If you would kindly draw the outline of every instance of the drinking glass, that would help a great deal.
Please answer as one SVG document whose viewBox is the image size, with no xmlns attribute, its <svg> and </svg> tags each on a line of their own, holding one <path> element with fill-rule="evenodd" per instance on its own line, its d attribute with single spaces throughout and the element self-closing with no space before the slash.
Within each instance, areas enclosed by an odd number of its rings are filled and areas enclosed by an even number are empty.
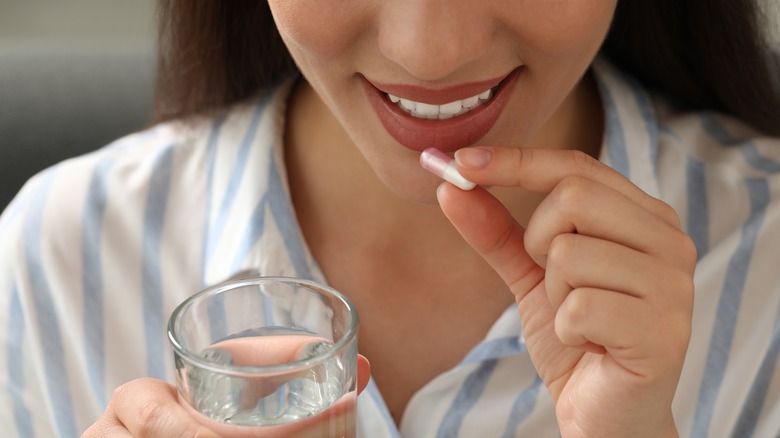
<svg viewBox="0 0 780 438">
<path fill-rule="evenodd" d="M 255 277 L 230 280 L 195 294 L 179 305 L 170 316 L 168 334 L 174 355 L 179 403 L 203 424 L 225 437 L 354 437 L 356 426 L 357 344 L 358 314 L 348 299 L 332 288 L 308 280 L 280 277 Z"/>
</svg>

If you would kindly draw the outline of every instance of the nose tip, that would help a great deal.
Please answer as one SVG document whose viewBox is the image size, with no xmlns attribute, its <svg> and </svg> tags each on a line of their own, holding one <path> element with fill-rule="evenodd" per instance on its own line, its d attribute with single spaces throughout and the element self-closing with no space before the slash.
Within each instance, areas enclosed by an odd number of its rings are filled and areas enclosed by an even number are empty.
<svg viewBox="0 0 780 438">
<path fill-rule="evenodd" d="M 443 78 L 462 66 L 478 59 L 487 49 L 490 43 L 491 28 L 479 12 L 479 2 L 437 1 L 416 0 L 408 1 L 394 1 L 387 4 L 395 4 L 395 7 L 388 7 L 383 12 L 379 29 L 379 42 L 380 50 L 385 56 L 401 66 L 412 75 L 422 80 L 432 81 Z M 476 3 L 478 9 L 465 7 Z"/>
</svg>

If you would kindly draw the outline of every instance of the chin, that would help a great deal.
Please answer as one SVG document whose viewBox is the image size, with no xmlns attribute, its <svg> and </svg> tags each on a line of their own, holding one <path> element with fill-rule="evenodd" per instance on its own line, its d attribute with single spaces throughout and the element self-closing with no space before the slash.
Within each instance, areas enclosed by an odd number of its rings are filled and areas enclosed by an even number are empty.
<svg viewBox="0 0 780 438">
<path fill-rule="evenodd" d="M 376 174 L 381 183 L 393 194 L 402 200 L 413 203 L 426 204 L 438 204 L 436 193 L 437 189 L 443 181 L 425 171 L 421 167 L 411 172 L 405 172 L 398 169 L 387 168 L 375 169 Z"/>
</svg>

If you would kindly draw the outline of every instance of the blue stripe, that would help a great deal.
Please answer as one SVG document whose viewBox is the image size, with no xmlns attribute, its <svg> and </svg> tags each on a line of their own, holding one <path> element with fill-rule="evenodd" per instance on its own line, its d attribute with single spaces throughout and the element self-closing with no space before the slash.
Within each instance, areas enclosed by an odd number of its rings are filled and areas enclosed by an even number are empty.
<svg viewBox="0 0 780 438">
<path fill-rule="evenodd" d="M 208 159 L 209 167 L 207 186 L 208 190 L 206 210 L 207 214 L 205 222 L 205 245 L 202 269 L 205 275 L 208 266 L 213 262 L 213 258 L 218 256 L 215 249 L 222 236 L 246 171 L 248 157 L 257 135 L 257 131 L 268 101 L 265 100 L 257 104 L 248 128 L 244 136 L 226 187 L 222 202 L 213 225 L 208 221 L 211 216 L 211 203 L 214 192 L 213 180 L 216 157 L 217 140 L 224 118 L 217 121 L 214 126 L 210 135 Z M 211 337 L 214 341 L 220 339 L 222 334 L 227 333 L 225 308 L 222 296 L 208 302 L 207 311 L 209 317 Z M 241 240 L 242 245 L 237 252 L 241 253 L 246 244 L 246 240 Z"/>
<path fill-rule="evenodd" d="M 307 260 L 305 245 L 302 239 L 297 220 L 289 199 L 275 159 L 272 157 L 271 161 L 268 194 L 268 205 L 275 222 L 287 247 L 288 254 L 296 276 L 307 279 L 314 280 L 311 268 Z M 271 153 L 275 155 L 275 149 L 270 147 Z"/>
<path fill-rule="evenodd" d="M 231 268 L 232 273 L 238 271 L 242 266 L 251 250 L 261 236 L 265 228 L 265 217 L 267 206 L 267 194 L 265 194 L 255 207 L 251 215 L 236 252 L 233 257 Z"/>
<path fill-rule="evenodd" d="M 630 178 L 630 169 L 624 132 L 620 121 L 617 107 L 615 102 L 607 85 L 602 81 L 598 75 L 594 75 L 599 88 L 605 113 L 605 135 L 607 151 L 611 167 L 612 167 L 627 178 Z"/>
<path fill-rule="evenodd" d="M 717 141 L 722 144 L 728 146 L 740 146 L 740 151 L 747 163 L 758 170 L 770 173 L 775 173 L 780 172 L 780 163 L 767 157 L 761 155 L 756 145 L 748 140 L 737 139 L 711 114 L 705 113 L 700 116 L 700 122 L 704 130 Z"/>
<path fill-rule="evenodd" d="M 659 128 L 659 132 L 662 134 L 666 135 L 677 141 L 681 141 L 681 139 L 677 133 L 666 125 L 661 125 Z"/>
<path fill-rule="evenodd" d="M 699 394 L 693 425 L 693 437 L 708 437 L 714 407 L 725 372 L 733 339 L 734 331 L 745 281 L 758 234 L 764 220 L 767 204 L 770 199 L 769 187 L 767 181 L 760 179 L 746 179 L 746 186 L 750 202 L 750 215 L 747 222 L 743 225 L 741 239 L 729 262 L 716 313 L 716 317 Z"/>
<path fill-rule="evenodd" d="M 206 283 L 205 276 L 207 272 L 207 264 L 213 249 L 210 244 L 212 240 L 210 236 L 211 232 L 211 226 L 210 222 L 211 212 L 211 205 L 214 194 L 214 186 L 213 186 L 216 161 L 216 152 L 221 128 L 227 115 L 225 115 L 215 120 L 211 129 L 207 143 L 206 162 L 207 169 L 206 182 L 205 215 L 202 241 L 204 245 L 201 256 L 201 272 L 204 277 L 201 284 L 205 287 Z"/>
<path fill-rule="evenodd" d="M 237 251 L 234 255 L 231 267 L 232 272 L 239 271 L 246 260 L 248 255 L 265 230 L 265 215 L 267 207 L 267 193 L 258 203 L 255 207 L 251 216 L 247 224 L 247 228 L 244 232 Z M 273 308 L 268 297 L 264 295 L 262 297 L 262 304 L 265 322 L 267 324 L 274 324 Z M 264 273 L 268 275 L 277 273 Z"/>
<path fill-rule="evenodd" d="M 392 418 L 384 400 L 379 392 L 374 380 L 370 378 L 364 392 L 368 394 L 372 400 L 380 414 L 385 424 L 385 428 L 393 438 L 400 438 L 400 433 Z"/>
<path fill-rule="evenodd" d="M 142 268 L 143 308 L 144 329 L 147 351 L 146 363 L 149 376 L 162 379 L 166 377 L 165 358 L 167 353 L 163 342 L 164 336 L 162 275 L 161 268 L 162 234 L 168 203 L 174 149 L 171 145 L 161 151 L 154 161 L 145 208 L 142 241 Z"/>
<path fill-rule="evenodd" d="M 697 249 L 697 256 L 700 260 L 709 250 L 709 234 L 710 230 L 709 217 L 708 194 L 705 171 L 704 165 L 699 161 L 689 156 L 686 163 L 687 205 L 687 231 L 691 237 Z"/>
<path fill-rule="evenodd" d="M 214 249 L 221 238 L 241 184 L 247 165 L 247 159 L 250 151 L 255 142 L 258 127 L 267 103 L 267 101 L 263 101 L 257 105 L 248 129 L 244 136 L 243 140 L 236 158 L 235 164 L 231 173 L 216 221 L 208 236 L 209 237 L 208 248 Z M 216 253 L 210 253 L 209 257 L 217 257 Z"/>
<path fill-rule="evenodd" d="M 450 438 L 458 436 L 464 419 L 469 410 L 471 410 L 482 394 L 497 364 L 497 359 L 492 359 L 483 362 L 473 371 L 467 377 L 455 398 L 451 406 L 443 418 L 437 433 L 437 438 Z"/>
<path fill-rule="evenodd" d="M 7 354 L 8 364 L 8 376 L 7 389 L 12 401 L 15 425 L 18 437 L 34 437 L 34 432 L 31 413 L 24 401 L 25 385 L 23 351 L 25 328 L 24 316 L 16 284 L 11 289 L 9 315 Z"/>
<path fill-rule="evenodd" d="M 659 138 L 659 128 L 651 101 L 646 91 L 641 86 L 636 79 L 630 76 L 624 76 L 624 78 L 629 85 L 633 93 L 648 135 L 649 147 L 649 159 L 653 169 L 653 174 L 658 177 L 657 165 Z"/>
<path fill-rule="evenodd" d="M 539 392 L 542 385 L 542 379 L 537 375 L 531 385 L 527 388 L 518 396 L 513 404 L 507 426 L 502 436 L 504 438 L 516 437 L 516 432 L 520 424 L 530 417 L 535 407 Z"/>
<path fill-rule="evenodd" d="M 740 142 L 736 139 L 726 130 L 724 126 L 719 123 L 711 113 L 701 113 L 699 117 L 701 125 L 704 131 L 718 142 L 727 146 L 734 146 L 739 144 Z"/>
<path fill-rule="evenodd" d="M 770 173 L 780 173 L 780 162 L 775 161 L 761 155 L 757 147 L 754 143 L 746 143 L 741 149 L 744 158 L 753 168 Z"/>
<path fill-rule="evenodd" d="M 777 367 L 778 359 L 780 352 L 780 307 L 778 309 L 775 320 L 772 336 L 769 347 L 761 363 L 756 376 L 752 383 L 751 388 L 741 412 L 732 436 L 737 437 L 747 437 L 754 436 L 755 428 L 758 422 L 760 414 L 765 403 L 767 394 L 774 376 L 773 375 Z"/>
<path fill-rule="evenodd" d="M 41 239 L 43 233 L 43 218 L 47 197 L 56 173 L 49 171 L 45 175 L 30 205 L 29 214 L 23 228 L 23 236 L 25 240 L 25 260 L 28 270 L 32 297 L 38 326 L 39 340 L 43 355 L 46 359 L 44 363 L 46 381 L 56 428 L 59 436 L 66 437 L 78 436 L 73 409 L 73 405 L 65 361 L 64 348 L 61 337 L 61 330 L 51 291 L 42 262 L 44 248 Z"/>
<path fill-rule="evenodd" d="M 212 344 L 224 339 L 227 333 L 227 314 L 225 308 L 225 294 L 219 294 L 214 296 L 206 304 L 207 308 L 208 322 Z"/>
<path fill-rule="evenodd" d="M 102 410 L 107 406 L 107 398 L 105 384 L 105 353 L 104 349 L 105 337 L 104 322 L 105 318 L 101 242 L 104 215 L 106 206 L 108 178 L 113 161 L 105 160 L 99 162 L 95 168 L 90 184 L 84 211 L 84 217 L 81 228 L 82 238 L 82 282 L 84 295 L 83 300 L 83 323 L 85 338 L 85 352 L 87 374 L 95 399 Z"/>
<path fill-rule="evenodd" d="M 228 114 L 225 114 L 221 117 L 216 119 L 212 126 L 207 143 L 206 162 L 207 167 L 205 209 L 202 241 L 203 243 L 201 258 L 201 273 L 202 277 L 201 282 L 204 288 L 206 285 L 207 266 L 214 248 L 211 245 L 211 205 L 214 194 L 214 175 L 216 163 L 216 154 L 219 136 L 223 125 Z M 219 333 L 226 333 L 224 305 L 221 300 L 210 300 L 207 309 L 208 316 L 210 323 L 211 338 L 214 340 L 219 339 Z"/>
<path fill-rule="evenodd" d="M 521 341 L 520 337 L 515 336 L 492 339 L 484 342 L 477 345 L 461 362 L 461 364 L 468 364 L 483 361 L 489 359 L 497 359 L 517 355 L 525 351 L 525 346 Z"/>
</svg>

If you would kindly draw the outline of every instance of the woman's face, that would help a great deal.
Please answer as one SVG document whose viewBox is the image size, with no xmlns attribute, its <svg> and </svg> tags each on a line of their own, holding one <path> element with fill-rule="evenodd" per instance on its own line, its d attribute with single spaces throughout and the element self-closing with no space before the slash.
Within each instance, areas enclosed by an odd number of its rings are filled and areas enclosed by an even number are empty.
<svg viewBox="0 0 780 438">
<path fill-rule="evenodd" d="M 394 190 L 412 198 L 428 198 L 435 180 L 418 167 L 419 151 L 432 146 L 448 152 L 473 144 L 505 146 L 528 146 L 571 94 L 596 54 L 609 28 L 618 0 L 268 0 L 283 39 L 305 78 L 326 104 L 381 180 Z"/>
</svg>

